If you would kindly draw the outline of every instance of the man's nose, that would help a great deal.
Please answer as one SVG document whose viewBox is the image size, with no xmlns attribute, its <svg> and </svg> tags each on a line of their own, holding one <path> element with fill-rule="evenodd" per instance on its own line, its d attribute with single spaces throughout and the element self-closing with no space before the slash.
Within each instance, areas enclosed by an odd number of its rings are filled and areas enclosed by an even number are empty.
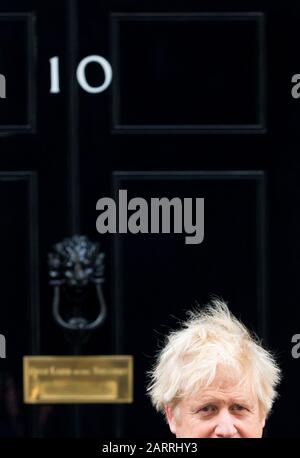
<svg viewBox="0 0 300 458">
<path fill-rule="evenodd" d="M 228 411 L 223 411 L 225 412 L 220 412 L 217 418 L 217 425 L 215 429 L 215 433 L 217 437 L 224 438 L 230 438 L 235 436 L 237 432 L 237 430 L 234 424 L 234 420 L 231 415 Z"/>
</svg>

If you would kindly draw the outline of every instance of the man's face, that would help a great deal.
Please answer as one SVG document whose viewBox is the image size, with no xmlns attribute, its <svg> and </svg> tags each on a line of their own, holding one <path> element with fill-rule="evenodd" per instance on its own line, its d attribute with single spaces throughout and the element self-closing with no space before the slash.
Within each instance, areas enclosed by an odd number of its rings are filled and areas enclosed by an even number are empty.
<svg viewBox="0 0 300 458">
<path fill-rule="evenodd" d="M 253 392 L 249 383 L 242 384 L 241 386 L 237 386 L 237 382 L 225 376 L 222 373 L 217 375 L 214 381 L 210 386 L 179 401 L 174 409 L 169 405 L 166 406 L 166 414 L 171 431 L 179 438 L 261 438 L 265 422 L 265 417 L 261 412 L 257 397 Z"/>
</svg>

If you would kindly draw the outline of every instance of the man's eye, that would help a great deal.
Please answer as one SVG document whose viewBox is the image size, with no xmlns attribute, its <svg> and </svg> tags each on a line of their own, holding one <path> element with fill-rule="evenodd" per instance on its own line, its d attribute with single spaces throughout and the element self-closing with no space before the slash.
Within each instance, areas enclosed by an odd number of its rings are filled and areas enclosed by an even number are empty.
<svg viewBox="0 0 300 458">
<path fill-rule="evenodd" d="M 201 413 L 208 414 L 212 413 L 216 411 L 216 407 L 213 405 L 209 405 L 202 407 L 200 410 Z"/>
<path fill-rule="evenodd" d="M 232 406 L 232 410 L 239 412 L 241 412 L 245 410 L 247 410 L 244 406 L 237 404 L 236 404 Z"/>
</svg>

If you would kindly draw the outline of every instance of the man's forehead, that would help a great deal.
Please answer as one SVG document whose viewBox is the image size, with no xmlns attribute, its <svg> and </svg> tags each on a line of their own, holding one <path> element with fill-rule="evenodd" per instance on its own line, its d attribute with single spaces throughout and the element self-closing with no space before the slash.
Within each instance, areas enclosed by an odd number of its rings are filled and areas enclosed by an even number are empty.
<svg viewBox="0 0 300 458">
<path fill-rule="evenodd" d="M 249 376 L 249 374 L 244 371 L 239 367 L 227 367 L 223 365 L 218 365 L 216 369 L 214 379 L 207 385 L 204 381 L 203 387 L 215 388 L 223 390 L 227 390 L 238 389 L 243 390 L 247 389 L 248 391 L 251 386 L 251 382 Z"/>
<path fill-rule="evenodd" d="M 194 398 L 201 399 L 205 397 L 222 397 L 244 398 L 248 399 L 254 397 L 254 393 L 249 379 L 246 377 L 244 378 L 235 374 L 223 373 L 218 372 L 214 380 L 208 385 L 201 385 L 197 387 L 189 397 Z"/>
<path fill-rule="evenodd" d="M 244 378 L 239 374 L 231 373 L 217 373 L 213 381 L 207 386 L 203 387 L 203 389 L 216 389 L 224 391 L 229 391 L 236 390 L 242 391 L 249 390 L 250 384 L 248 378 Z"/>
</svg>

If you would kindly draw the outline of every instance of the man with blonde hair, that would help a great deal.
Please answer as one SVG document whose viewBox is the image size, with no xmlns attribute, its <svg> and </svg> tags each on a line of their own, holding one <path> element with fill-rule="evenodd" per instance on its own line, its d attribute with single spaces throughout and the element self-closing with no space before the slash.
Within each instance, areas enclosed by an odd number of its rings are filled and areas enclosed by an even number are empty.
<svg viewBox="0 0 300 458">
<path fill-rule="evenodd" d="M 164 413 L 171 431 L 179 438 L 198 438 L 202 437 L 223 438 L 257 438 L 262 436 L 265 423 L 277 395 L 276 388 L 280 381 L 280 370 L 272 354 L 264 348 L 258 338 L 247 329 L 229 310 L 223 301 L 216 299 L 203 309 L 191 312 L 189 318 L 178 331 L 170 332 L 151 372 L 148 392 L 156 409 Z"/>
</svg>

